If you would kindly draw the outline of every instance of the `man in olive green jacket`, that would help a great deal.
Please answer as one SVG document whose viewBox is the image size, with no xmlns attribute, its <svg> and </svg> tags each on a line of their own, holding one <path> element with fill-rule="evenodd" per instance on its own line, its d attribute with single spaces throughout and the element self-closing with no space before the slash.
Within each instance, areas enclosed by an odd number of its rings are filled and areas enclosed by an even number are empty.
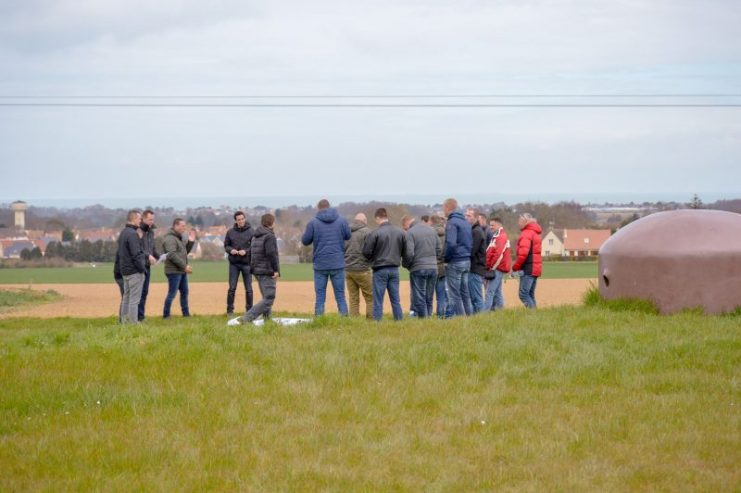
<svg viewBox="0 0 741 493">
<path fill-rule="evenodd" d="M 359 212 L 351 225 L 351 239 L 345 242 L 345 268 L 346 284 L 349 294 L 349 316 L 359 316 L 360 291 L 364 297 L 366 308 L 366 318 L 372 319 L 372 312 L 373 302 L 371 273 L 369 261 L 365 258 L 362 252 L 365 239 L 370 231 L 367 225 L 367 218 L 365 214 Z"/>
<path fill-rule="evenodd" d="M 175 218 L 172 228 L 165 236 L 163 242 L 163 251 L 167 255 L 164 268 L 168 283 L 168 292 L 164 303 L 163 318 L 170 318 L 171 305 L 176 295 L 180 291 L 180 302 L 182 313 L 184 317 L 190 316 L 188 302 L 188 292 L 189 294 L 187 275 L 191 273 L 192 269 L 188 262 L 187 256 L 194 246 L 196 239 L 195 231 L 189 231 L 187 244 L 183 239 L 186 226 L 185 221 L 180 218 Z"/>
</svg>

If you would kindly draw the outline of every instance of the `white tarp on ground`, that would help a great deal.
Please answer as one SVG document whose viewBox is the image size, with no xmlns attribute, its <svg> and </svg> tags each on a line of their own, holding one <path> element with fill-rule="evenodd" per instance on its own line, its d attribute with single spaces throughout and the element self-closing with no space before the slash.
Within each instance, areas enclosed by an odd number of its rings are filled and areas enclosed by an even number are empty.
<svg viewBox="0 0 741 493">
<path fill-rule="evenodd" d="M 304 318 L 297 318 L 280 317 L 276 318 L 271 318 L 271 321 L 280 325 L 290 326 L 302 323 L 308 322 L 312 319 Z M 241 317 L 237 317 L 228 321 L 227 324 L 229 326 L 235 326 L 241 324 Z M 264 319 L 260 318 L 252 322 L 253 325 L 258 326 L 262 326 L 264 323 Z"/>
</svg>

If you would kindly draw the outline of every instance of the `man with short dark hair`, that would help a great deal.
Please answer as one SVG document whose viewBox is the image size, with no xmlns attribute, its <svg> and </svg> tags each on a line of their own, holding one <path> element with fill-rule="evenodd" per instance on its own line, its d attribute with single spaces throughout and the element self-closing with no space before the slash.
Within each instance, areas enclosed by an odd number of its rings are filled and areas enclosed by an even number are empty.
<svg viewBox="0 0 741 493">
<path fill-rule="evenodd" d="M 156 227 L 154 223 L 155 217 L 154 211 L 150 209 L 145 209 L 142 214 L 140 228 L 143 235 L 141 239 L 142 247 L 146 257 L 145 268 L 145 276 L 142 288 L 141 298 L 138 307 L 138 321 L 145 321 L 145 311 L 151 276 L 151 266 L 155 265 L 158 257 L 155 244 L 155 231 Z"/>
<path fill-rule="evenodd" d="M 318 213 L 307 225 L 301 240 L 303 245 L 308 246 L 313 244 L 313 258 L 315 301 L 315 315 L 320 316 L 324 314 L 327 284 L 331 281 L 339 313 L 344 316 L 348 315 L 347 303 L 345 297 L 345 267 L 344 242 L 351 239 L 351 230 L 345 218 L 340 217 L 336 209 L 331 208 L 328 200 L 322 198 L 317 205 Z"/>
<path fill-rule="evenodd" d="M 123 293 L 120 306 L 119 315 L 121 323 L 138 323 L 138 310 L 144 279 L 146 257 L 142 247 L 138 231 L 141 220 L 141 213 L 137 210 L 130 210 L 127 215 L 127 222 L 120 234 L 118 240 L 117 261 L 123 281 Z"/>
<path fill-rule="evenodd" d="M 187 237 L 187 243 L 184 239 L 186 224 L 182 218 L 175 218 L 171 230 L 166 233 L 163 242 L 163 251 L 167 255 L 164 268 L 168 283 L 168 291 L 164 302 L 163 313 L 163 318 L 170 318 L 172 303 L 177 293 L 180 292 L 180 303 L 182 314 L 185 318 L 190 316 L 188 301 L 189 289 L 187 276 L 193 271 L 188 262 L 188 255 L 194 246 L 196 239 L 195 231 L 191 230 Z"/>
<path fill-rule="evenodd" d="M 482 311 L 484 303 L 483 290 L 483 283 L 486 272 L 486 233 L 480 225 L 479 218 L 480 214 L 476 210 L 469 208 L 466 212 L 465 216 L 471 227 L 472 237 L 471 264 L 468 284 L 472 310 L 474 314 Z"/>
<path fill-rule="evenodd" d="M 386 290 L 388 290 L 394 319 L 400 321 L 403 317 L 403 311 L 400 303 L 399 288 L 399 267 L 403 258 L 406 254 L 406 238 L 404 233 L 399 227 L 392 225 L 389 221 L 387 212 L 385 208 L 380 208 L 375 211 L 374 216 L 377 228 L 368 234 L 364 243 L 363 252 L 364 256 L 370 261 L 373 272 L 373 319 L 379 322 L 383 316 L 383 303 Z"/>
<path fill-rule="evenodd" d="M 445 255 L 448 296 L 448 313 L 452 316 L 460 316 L 469 314 L 471 310 L 469 299 L 468 279 L 471 262 L 472 236 L 471 226 L 464 217 L 463 213 L 458 210 L 458 202 L 453 198 L 448 198 L 443 204 L 443 210 L 447 218 L 445 234 Z"/>
<path fill-rule="evenodd" d="M 229 283 L 227 297 L 227 316 L 233 316 L 234 310 L 234 301 L 240 274 L 242 277 L 245 293 L 245 312 L 249 311 L 253 304 L 252 276 L 250 269 L 250 247 L 253 234 L 253 230 L 243 211 L 236 211 L 233 216 L 235 223 L 233 227 L 226 232 L 224 247 L 229 259 Z"/>
<path fill-rule="evenodd" d="M 437 278 L 437 258 L 441 248 L 438 243 L 437 233 L 425 221 L 416 221 L 410 216 L 405 216 L 402 220 L 402 227 L 406 232 L 406 240 L 407 244 L 406 253 L 403 260 L 403 264 L 410 272 L 412 299 L 412 307 L 416 316 L 422 319 L 433 315 L 433 300 Z"/>
<path fill-rule="evenodd" d="M 262 299 L 248 310 L 240 320 L 241 324 L 250 323 L 261 316 L 266 320 L 270 318 L 276 295 L 277 285 L 277 280 L 280 276 L 279 256 L 276 237 L 273 230 L 275 218 L 272 214 L 264 214 L 261 218 L 261 224 L 256 229 L 251 242 L 251 268 L 259 287 Z"/>
</svg>

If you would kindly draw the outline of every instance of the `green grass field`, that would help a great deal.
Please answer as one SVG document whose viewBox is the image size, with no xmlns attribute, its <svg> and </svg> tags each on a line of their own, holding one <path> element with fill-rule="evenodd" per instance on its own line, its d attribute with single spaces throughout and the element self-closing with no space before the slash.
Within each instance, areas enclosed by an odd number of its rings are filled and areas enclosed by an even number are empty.
<svg viewBox="0 0 741 493">
<path fill-rule="evenodd" d="M 6 268 L 0 269 L 0 284 L 42 284 L 59 283 L 63 284 L 78 283 L 103 283 L 112 282 L 113 264 L 97 264 L 96 266 L 86 265 L 78 267 L 56 268 Z M 561 279 L 592 278 L 597 278 L 597 262 L 546 262 L 544 266 L 543 278 Z M 194 271 L 191 277 L 191 282 L 225 282 L 228 278 L 228 266 L 226 262 L 214 261 L 216 262 L 194 262 L 193 267 Z M 309 281 L 313 280 L 312 264 L 288 264 L 281 267 L 283 281 Z M 154 267 L 153 282 L 166 282 L 162 265 Z M 405 269 L 401 269 L 402 279 L 408 279 L 408 273 Z"/>
<path fill-rule="evenodd" d="M 223 318 L 209 317 L 153 321 L 141 326 L 121 327 L 112 319 L 0 320 L 0 491 L 132 491 L 495 491 L 734 491 L 741 485 L 741 389 L 741 325 L 739 316 L 710 317 L 691 312 L 668 317 L 596 306 L 527 311 L 511 310 L 465 319 L 374 323 L 330 317 L 303 326 L 225 327 Z"/>
</svg>

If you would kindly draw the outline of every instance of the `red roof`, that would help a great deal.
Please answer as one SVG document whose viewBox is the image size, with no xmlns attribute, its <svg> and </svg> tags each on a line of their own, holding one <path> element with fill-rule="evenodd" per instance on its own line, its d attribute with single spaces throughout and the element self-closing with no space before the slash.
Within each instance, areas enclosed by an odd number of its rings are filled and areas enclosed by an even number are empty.
<svg viewBox="0 0 741 493">
<path fill-rule="evenodd" d="M 607 229 L 563 229 L 563 235 L 564 249 L 569 251 L 580 250 L 598 250 L 611 235 L 611 231 Z"/>
</svg>

